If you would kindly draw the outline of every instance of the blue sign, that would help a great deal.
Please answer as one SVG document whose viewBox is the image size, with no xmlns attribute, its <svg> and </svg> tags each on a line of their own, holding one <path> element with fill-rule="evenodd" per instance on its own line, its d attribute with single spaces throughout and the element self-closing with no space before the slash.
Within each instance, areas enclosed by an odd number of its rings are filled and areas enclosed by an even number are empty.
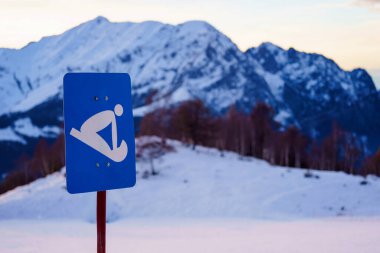
<svg viewBox="0 0 380 253">
<path fill-rule="evenodd" d="M 69 73 L 64 76 L 64 113 L 66 156 L 66 167 L 67 189 L 69 193 L 79 193 L 131 187 L 135 185 L 136 179 L 135 154 L 134 126 L 131 101 L 131 82 L 128 74 L 116 73 Z"/>
</svg>

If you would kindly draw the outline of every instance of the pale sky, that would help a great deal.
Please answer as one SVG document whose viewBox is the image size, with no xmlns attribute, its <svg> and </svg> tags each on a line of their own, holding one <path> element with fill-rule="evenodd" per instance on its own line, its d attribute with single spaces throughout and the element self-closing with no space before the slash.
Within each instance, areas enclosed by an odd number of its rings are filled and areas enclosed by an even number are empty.
<svg viewBox="0 0 380 253">
<path fill-rule="evenodd" d="M 163 0 L 159 1 L 149 0 L 140 0 L 136 1 L 126 0 L 0 0 L 0 47 L 20 48 L 31 41 L 37 41 L 43 36 L 58 34 L 74 26 L 100 15 L 104 16 L 111 21 L 137 21 L 154 20 L 172 24 L 176 24 L 191 20 L 205 20 L 227 35 L 243 50 L 266 41 L 271 42 L 285 48 L 293 47 L 302 51 L 320 53 L 334 60 L 343 68 L 347 70 L 358 67 L 366 68 L 372 75 L 380 88 L 380 0 L 250 0 Z"/>
</svg>

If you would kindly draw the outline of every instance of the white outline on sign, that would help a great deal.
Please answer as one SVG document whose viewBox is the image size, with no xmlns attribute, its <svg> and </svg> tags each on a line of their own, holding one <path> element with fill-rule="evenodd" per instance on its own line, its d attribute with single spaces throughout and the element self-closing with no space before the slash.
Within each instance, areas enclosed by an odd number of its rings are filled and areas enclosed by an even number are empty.
<svg viewBox="0 0 380 253">
<path fill-rule="evenodd" d="M 91 147 L 107 157 L 116 162 L 122 162 L 126 157 L 128 152 L 128 148 L 126 143 L 123 139 L 120 145 L 121 146 L 117 147 L 117 133 L 116 116 L 121 116 L 123 113 L 123 107 L 119 104 L 117 104 L 114 109 L 114 111 L 110 110 L 103 111 L 96 114 L 91 117 L 84 122 L 81 127 L 79 131 L 73 127 L 69 134 Z M 108 143 L 97 133 L 107 127 L 111 123 L 112 131 L 112 150 Z"/>
</svg>

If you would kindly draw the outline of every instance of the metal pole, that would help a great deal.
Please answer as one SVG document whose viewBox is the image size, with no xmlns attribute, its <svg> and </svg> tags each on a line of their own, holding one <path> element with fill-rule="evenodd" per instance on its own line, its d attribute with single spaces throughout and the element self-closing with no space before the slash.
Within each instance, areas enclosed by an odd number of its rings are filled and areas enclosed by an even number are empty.
<svg viewBox="0 0 380 253">
<path fill-rule="evenodd" d="M 105 253 L 106 251 L 106 191 L 98 191 L 97 194 L 97 253 Z"/>
</svg>

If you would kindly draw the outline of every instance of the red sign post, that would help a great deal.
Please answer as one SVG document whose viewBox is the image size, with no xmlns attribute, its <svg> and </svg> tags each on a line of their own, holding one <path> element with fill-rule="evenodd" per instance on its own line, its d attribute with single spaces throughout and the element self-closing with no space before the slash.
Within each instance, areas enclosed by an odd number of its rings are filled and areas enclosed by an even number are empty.
<svg viewBox="0 0 380 253">
<path fill-rule="evenodd" d="M 106 251 L 106 191 L 98 191 L 97 194 L 97 253 L 105 253 Z"/>
</svg>

